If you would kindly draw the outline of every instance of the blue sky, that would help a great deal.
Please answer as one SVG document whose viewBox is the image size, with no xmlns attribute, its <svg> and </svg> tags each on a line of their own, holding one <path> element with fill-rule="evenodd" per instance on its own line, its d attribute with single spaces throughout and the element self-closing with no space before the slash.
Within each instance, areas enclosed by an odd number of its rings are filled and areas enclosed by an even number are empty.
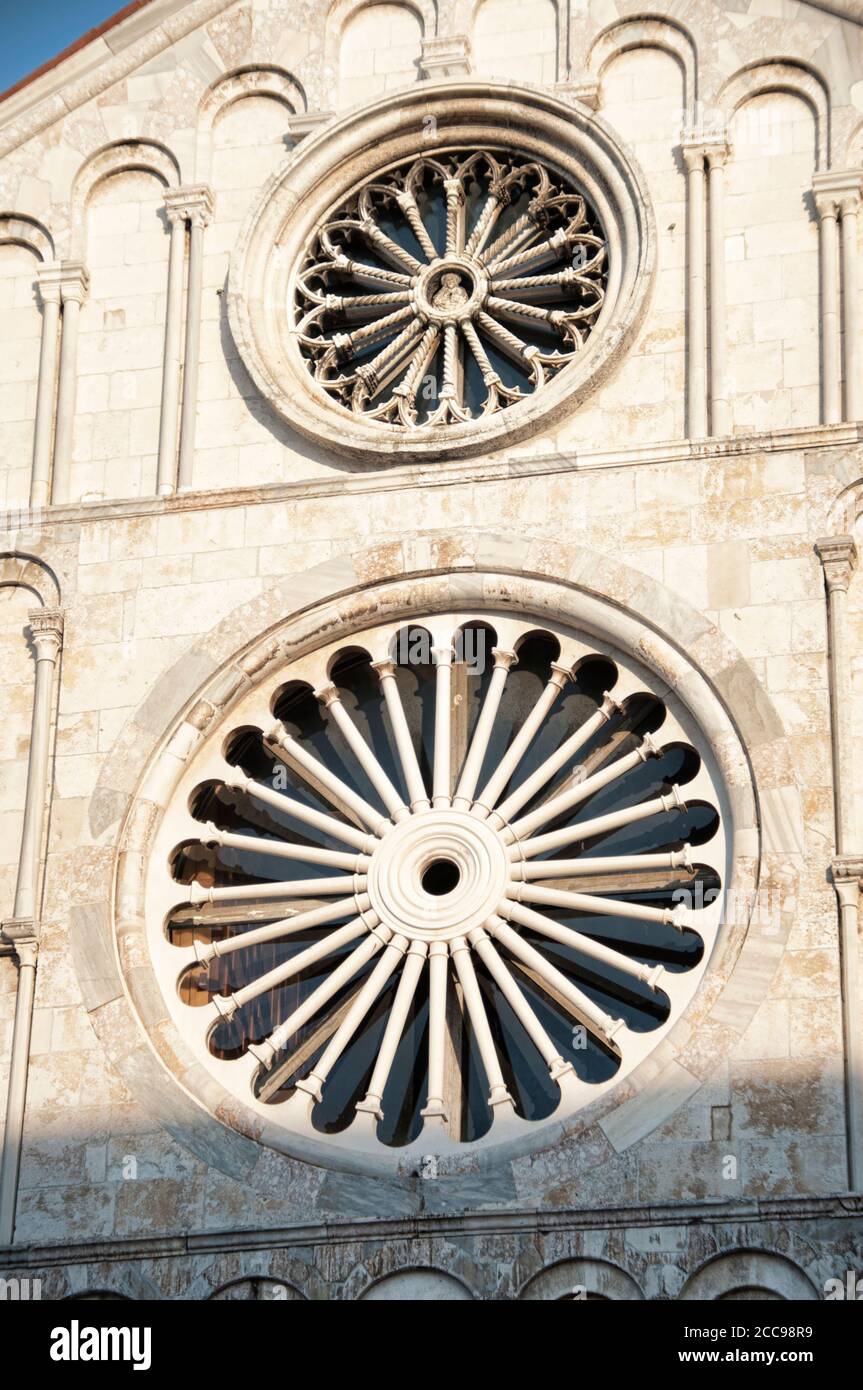
<svg viewBox="0 0 863 1390">
<path fill-rule="evenodd" d="M 100 24 L 123 7 L 129 0 L 28 0 L 0 0 L 0 91 L 5 90 L 78 39 L 86 31 Z"/>
</svg>

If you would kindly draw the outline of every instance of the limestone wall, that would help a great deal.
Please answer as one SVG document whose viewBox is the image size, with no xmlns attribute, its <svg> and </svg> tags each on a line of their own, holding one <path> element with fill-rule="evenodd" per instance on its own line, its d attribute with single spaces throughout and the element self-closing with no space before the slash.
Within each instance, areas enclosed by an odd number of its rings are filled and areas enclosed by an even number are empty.
<svg viewBox="0 0 863 1390">
<path fill-rule="evenodd" d="M 25 237 L 0 220 L 0 506 L 9 512 L 3 551 L 32 553 L 56 576 L 65 615 L 26 1124 L 15 1239 L 21 1247 L 357 1220 L 489 1212 L 616 1210 L 608 1229 L 545 1239 L 514 1231 L 491 1256 L 459 1234 L 427 1261 L 400 1235 L 400 1262 L 431 1263 L 459 1278 L 474 1296 L 515 1296 L 533 1275 L 560 1260 L 604 1259 L 627 1270 L 647 1297 L 676 1296 L 708 1258 L 744 1243 L 733 1205 L 823 1199 L 818 1239 L 795 1230 L 793 1260 L 815 1289 L 857 1259 L 828 1200 L 848 1188 L 837 898 L 828 871 L 835 848 L 824 574 L 813 543 L 858 527 L 859 421 L 825 418 L 815 170 L 858 168 L 863 97 L 859 26 L 807 4 L 657 4 L 649 24 L 625 1 L 596 6 L 537 0 L 365 5 L 275 0 L 165 2 L 139 12 L 118 31 L 0 105 L 0 207 L 42 230 Z M 116 969 L 102 933 L 125 802 L 122 793 L 141 769 L 130 761 L 131 729 L 162 737 L 170 710 L 204 681 L 215 628 L 244 648 L 250 604 L 291 611 L 302 603 L 306 570 L 373 554 L 357 585 L 388 575 L 401 542 L 427 536 L 455 575 L 486 532 L 513 539 L 494 554 L 504 569 L 552 571 L 561 546 L 585 546 L 596 559 L 583 581 L 663 633 L 683 606 L 701 619 L 700 653 L 726 681 L 718 696 L 738 709 L 760 798 L 767 963 L 747 984 L 752 1019 L 733 1046 L 719 1020 L 702 1031 L 696 1089 L 634 1143 L 575 1133 L 551 1148 L 447 1186 L 419 1180 L 374 1184 L 277 1155 L 219 1125 L 216 1139 L 166 1070 L 123 1080 L 114 1061 L 141 1043 L 140 1025 L 103 983 Z M 589 106 L 627 143 L 644 172 L 657 227 L 658 270 L 635 345 L 586 403 L 546 434 L 467 462 L 361 469 L 294 433 L 259 398 L 229 332 L 223 291 L 240 229 L 262 186 L 304 137 L 308 114 L 328 116 L 433 76 L 431 40 L 453 39 L 472 75 L 537 83 Z M 681 127 L 727 124 L 725 254 L 730 428 L 725 437 L 688 438 L 687 191 Z M 170 224 L 165 194 L 200 183 L 213 190 L 214 216 L 205 230 L 201 350 L 192 491 L 156 497 Z M 34 275 L 54 257 L 86 266 L 68 501 L 19 518 L 29 499 L 41 320 Z M 170 1275 L 148 1255 L 115 1280 L 117 1249 L 51 1275 L 56 1296 L 83 1287 L 201 1297 L 233 1278 L 281 1278 L 309 1297 L 356 1296 L 389 1269 L 384 1249 L 355 1246 L 352 1267 L 324 1274 L 309 1249 L 290 1258 L 178 1257 Z M 23 629 L 37 597 L 7 572 L 0 590 L 3 720 L 0 736 L 0 893 L 4 918 L 12 913 L 33 669 Z M 863 579 L 856 575 L 849 594 L 855 790 L 863 784 Z M 731 1203 L 709 1236 L 662 1219 L 655 1236 L 629 1230 L 628 1215 L 652 1205 Z M 14 1011 L 15 966 L 0 957 L 0 1092 Z M 746 1241 L 779 1250 L 787 1214 L 776 1224 L 754 1222 Z M 90 1016 L 107 1010 L 113 1042 L 96 1035 Z"/>
</svg>

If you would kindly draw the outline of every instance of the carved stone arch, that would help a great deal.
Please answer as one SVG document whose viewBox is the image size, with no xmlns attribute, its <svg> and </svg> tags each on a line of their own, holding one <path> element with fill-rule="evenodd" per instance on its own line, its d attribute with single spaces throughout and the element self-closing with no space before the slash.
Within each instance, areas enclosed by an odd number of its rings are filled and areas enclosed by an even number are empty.
<svg viewBox="0 0 863 1390">
<path fill-rule="evenodd" d="M 59 606 L 61 594 L 59 582 L 51 569 L 39 558 L 29 554 L 17 552 L 0 553 L 0 587 L 24 587 L 31 591 L 42 607 L 53 608 Z"/>
<path fill-rule="evenodd" d="M 309 1263 L 288 1245 L 275 1251 L 233 1250 L 220 1252 L 211 1262 L 198 1269 L 181 1296 L 184 1300 L 200 1302 L 213 1300 L 292 1301 L 318 1300 L 327 1296 L 327 1286 L 313 1262 Z M 279 1285 L 286 1291 L 283 1295 L 274 1285 Z"/>
<path fill-rule="evenodd" d="M 273 66 L 246 66 L 224 74 L 211 84 L 202 98 L 199 107 L 199 130 L 210 131 L 223 111 L 243 98 L 253 96 L 265 96 L 284 104 L 292 114 L 298 114 L 308 109 L 307 97 L 302 84 L 286 70 Z"/>
<path fill-rule="evenodd" d="M 594 41 L 588 57 L 588 71 L 600 84 L 603 73 L 614 58 L 625 52 L 643 48 L 659 49 L 675 58 L 682 68 L 684 77 L 684 105 L 686 111 L 691 111 L 698 99 L 698 73 L 696 44 L 689 31 L 676 21 L 661 15 L 645 15 L 616 21 L 601 32 Z"/>
<path fill-rule="evenodd" d="M 0 213 L 0 245 L 9 244 L 22 246 L 29 250 L 43 263 L 54 259 L 54 240 L 48 229 L 35 219 L 24 214 L 10 213 Z"/>
<path fill-rule="evenodd" d="M 306 92 L 299 80 L 286 70 L 276 66 L 246 65 L 221 75 L 206 90 L 199 103 L 196 154 L 196 180 L 206 183 L 210 177 L 213 152 L 214 130 L 219 119 L 227 110 L 245 98 L 264 97 L 277 102 L 293 115 L 301 114 L 308 110 L 308 100 Z"/>
<path fill-rule="evenodd" d="M 681 1300 L 712 1301 L 736 1294 L 743 1295 L 756 1291 L 790 1301 L 818 1301 L 819 1294 L 807 1275 L 791 1260 L 784 1256 L 757 1249 L 725 1252 L 710 1259 L 691 1275 L 679 1294 Z"/>
<path fill-rule="evenodd" d="M 389 1273 L 371 1282 L 358 1296 L 357 1301 L 473 1301 L 475 1296 L 461 1279 L 446 1271 L 433 1267 L 414 1266 Z"/>
<path fill-rule="evenodd" d="M 617 1265 L 603 1259 L 565 1259 L 531 1276 L 522 1287 L 518 1297 L 527 1301 L 561 1301 L 572 1297 L 575 1289 L 584 1289 L 588 1298 L 618 1301 L 642 1300 L 644 1296 L 640 1287 L 632 1276 Z"/>
<path fill-rule="evenodd" d="M 98 185 L 113 175 L 127 171 L 141 171 L 154 175 L 169 189 L 180 185 L 180 167 L 177 159 L 167 147 L 149 140 L 117 141 L 102 148 L 87 160 L 78 173 L 74 182 L 71 201 L 71 255 L 74 260 L 83 258 L 86 241 L 86 211 L 89 201 Z"/>
<path fill-rule="evenodd" d="M 824 530 L 825 534 L 846 534 L 853 535 L 858 531 L 863 513 L 863 478 L 859 478 L 844 487 L 833 500 L 828 510 Z"/>
<path fill-rule="evenodd" d="M 826 82 L 816 70 L 794 60 L 776 59 L 753 64 L 737 72 L 724 83 L 717 97 L 717 105 L 723 113 L 726 127 L 740 107 L 756 96 L 772 93 L 783 93 L 798 97 L 810 108 L 816 124 L 816 169 L 823 170 L 831 167 L 830 99 Z"/>
<path fill-rule="evenodd" d="M 326 17 L 324 36 L 324 66 L 336 73 L 338 69 L 341 41 L 347 24 L 362 10 L 381 3 L 393 3 L 412 12 L 420 22 L 423 39 L 436 37 L 438 21 L 438 6 L 435 0 L 333 0 Z"/>
<path fill-rule="evenodd" d="M 555 13 L 556 39 L 556 82 L 569 81 L 571 63 L 570 46 L 570 25 L 569 0 L 550 0 Z M 469 36 L 476 54 L 476 40 L 475 29 L 478 16 L 487 0 L 456 0 L 456 5 L 453 23 L 453 32 Z"/>
</svg>

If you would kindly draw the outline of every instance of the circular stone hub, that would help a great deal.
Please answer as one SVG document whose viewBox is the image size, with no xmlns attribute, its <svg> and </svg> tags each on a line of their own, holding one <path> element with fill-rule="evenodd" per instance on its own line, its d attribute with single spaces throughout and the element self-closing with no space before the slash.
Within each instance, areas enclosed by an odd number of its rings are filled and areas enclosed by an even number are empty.
<svg viewBox="0 0 863 1390">
<path fill-rule="evenodd" d="M 505 892 L 510 869 L 507 851 L 499 835 L 485 823 L 466 813 L 447 809 L 414 816 L 396 826 L 375 849 L 368 871 L 367 890 L 373 908 L 384 925 L 412 940 L 452 940 L 483 924 L 495 910 Z"/>
<path fill-rule="evenodd" d="M 480 308 L 487 292 L 487 280 L 479 265 L 466 256 L 451 256 L 435 260 L 421 271 L 416 286 L 417 309 L 430 321 L 437 323 L 456 322 L 473 316 Z"/>
</svg>

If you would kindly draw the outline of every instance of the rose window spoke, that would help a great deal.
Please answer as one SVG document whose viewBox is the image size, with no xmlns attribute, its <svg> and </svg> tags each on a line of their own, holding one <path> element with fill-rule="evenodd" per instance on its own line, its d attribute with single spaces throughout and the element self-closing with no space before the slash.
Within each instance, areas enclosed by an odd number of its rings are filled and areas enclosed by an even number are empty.
<svg viewBox="0 0 863 1390">
<path fill-rule="evenodd" d="M 462 425 L 512 406 L 541 387 L 582 353 L 603 309 L 608 275 L 608 246 L 600 221 L 585 197 L 545 164 L 513 152 L 448 150 L 414 159 L 369 179 L 327 218 L 314 236 L 296 276 L 293 297 L 293 333 L 315 383 L 335 402 L 356 416 L 410 430 Z"/>
</svg>

